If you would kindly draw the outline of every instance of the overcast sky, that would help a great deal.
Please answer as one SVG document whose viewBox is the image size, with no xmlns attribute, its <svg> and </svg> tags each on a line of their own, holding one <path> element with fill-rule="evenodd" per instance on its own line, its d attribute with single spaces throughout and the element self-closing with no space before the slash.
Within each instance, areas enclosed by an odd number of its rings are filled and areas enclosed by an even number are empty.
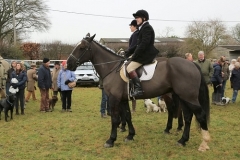
<svg viewBox="0 0 240 160">
<path fill-rule="evenodd" d="M 129 27 L 129 23 L 133 20 L 132 14 L 141 9 L 148 11 L 150 19 L 149 22 L 154 28 L 156 36 L 161 36 L 165 34 L 168 27 L 173 29 L 170 35 L 175 35 L 180 37 L 184 37 L 184 33 L 187 25 L 192 23 L 188 21 L 206 21 L 210 19 L 218 19 L 223 21 L 227 21 L 223 23 L 229 28 L 234 26 L 238 23 L 240 23 L 240 12 L 239 8 L 240 4 L 240 0 L 47 0 L 46 3 L 49 6 L 50 10 L 48 14 L 50 20 L 52 24 L 50 28 L 47 32 L 35 32 L 30 34 L 28 41 L 41 43 L 42 42 L 51 42 L 57 40 L 64 42 L 62 43 L 76 44 L 89 32 L 91 35 L 96 34 L 95 40 L 100 40 L 100 38 L 129 38 L 131 34 Z M 70 13 L 54 11 L 52 10 L 67 11 L 76 13 Z M 123 18 L 116 18 L 121 17 Z"/>
</svg>

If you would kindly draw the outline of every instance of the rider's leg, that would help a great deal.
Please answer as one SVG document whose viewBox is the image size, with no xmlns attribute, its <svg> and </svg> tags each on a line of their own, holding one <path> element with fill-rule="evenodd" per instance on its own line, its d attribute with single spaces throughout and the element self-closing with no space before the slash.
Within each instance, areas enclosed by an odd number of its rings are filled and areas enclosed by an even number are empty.
<svg viewBox="0 0 240 160">
<path fill-rule="evenodd" d="M 131 61 L 129 65 L 127 67 L 127 71 L 129 75 L 130 79 L 132 79 L 132 81 L 134 85 L 134 90 L 132 94 L 133 97 L 139 96 L 143 95 L 143 91 L 141 86 L 140 79 L 139 79 L 135 70 L 142 65 L 143 64 L 141 64 L 137 62 Z"/>
</svg>

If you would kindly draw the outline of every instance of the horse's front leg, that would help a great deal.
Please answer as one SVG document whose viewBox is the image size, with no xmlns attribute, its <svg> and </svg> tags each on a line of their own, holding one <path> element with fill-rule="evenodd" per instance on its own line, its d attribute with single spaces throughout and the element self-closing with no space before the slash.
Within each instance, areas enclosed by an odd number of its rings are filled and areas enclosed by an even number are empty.
<svg viewBox="0 0 240 160">
<path fill-rule="evenodd" d="M 109 148 L 114 146 L 114 142 L 116 141 L 117 137 L 117 129 L 120 123 L 119 106 L 119 101 L 118 101 L 111 97 L 109 97 L 109 104 L 111 108 L 111 132 L 110 137 L 106 142 L 104 145 L 104 147 Z"/>
<path fill-rule="evenodd" d="M 132 125 L 132 120 L 131 113 L 129 105 L 129 101 L 124 101 L 126 102 L 122 102 L 124 106 L 123 107 L 125 114 L 125 118 L 128 125 L 129 130 L 129 134 L 128 135 L 125 139 L 125 142 L 132 141 L 135 134 L 135 130 L 133 124 Z"/>
<path fill-rule="evenodd" d="M 125 132 L 126 130 L 126 114 L 125 103 L 124 102 L 120 102 L 120 113 L 121 121 L 120 132 Z"/>
<path fill-rule="evenodd" d="M 120 117 L 116 115 L 113 114 L 113 112 L 111 112 L 111 125 L 112 123 L 111 128 L 111 132 L 110 137 L 106 142 L 104 145 L 104 147 L 109 148 L 114 146 L 114 142 L 116 141 L 117 137 L 117 129 L 119 125 L 120 121 Z"/>
</svg>

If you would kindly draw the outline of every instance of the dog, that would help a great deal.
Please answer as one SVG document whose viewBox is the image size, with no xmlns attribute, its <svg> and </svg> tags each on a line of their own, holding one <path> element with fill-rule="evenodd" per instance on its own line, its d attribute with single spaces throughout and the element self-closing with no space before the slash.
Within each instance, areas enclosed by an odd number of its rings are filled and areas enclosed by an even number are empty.
<svg viewBox="0 0 240 160">
<path fill-rule="evenodd" d="M 14 87 L 10 86 L 9 91 L 10 93 L 15 94 L 19 91 L 18 87 L 16 88 L 12 88 Z M 11 81 L 11 83 L 15 84 L 19 82 L 18 81 L 16 78 L 12 78 Z"/>
<path fill-rule="evenodd" d="M 161 111 L 166 112 L 167 108 L 166 104 L 163 98 L 159 98 L 158 103 L 159 108 L 160 106 L 160 113 Z"/>
<path fill-rule="evenodd" d="M 58 99 L 57 95 L 53 95 L 51 99 L 49 99 L 49 109 L 55 110 L 54 109 L 54 108 L 56 104 L 56 103 L 58 100 Z"/>
<path fill-rule="evenodd" d="M 1 113 L 4 109 L 5 119 L 6 123 L 8 120 L 7 121 L 8 113 L 9 109 L 11 112 L 11 117 L 9 118 L 13 119 L 13 114 L 14 104 L 16 99 L 16 95 L 14 94 L 9 94 L 11 95 L 7 95 L 7 97 L 1 100 L 0 101 L 0 121 L 1 119 Z"/>
<path fill-rule="evenodd" d="M 145 99 L 144 102 L 144 103 L 147 108 L 147 112 L 146 110 L 147 113 L 152 112 L 160 112 L 161 111 L 160 108 L 161 107 L 159 107 L 153 102 L 149 99 Z"/>
<path fill-rule="evenodd" d="M 225 104 L 229 104 L 230 102 L 231 101 L 229 97 L 222 97 L 222 103 Z"/>
</svg>

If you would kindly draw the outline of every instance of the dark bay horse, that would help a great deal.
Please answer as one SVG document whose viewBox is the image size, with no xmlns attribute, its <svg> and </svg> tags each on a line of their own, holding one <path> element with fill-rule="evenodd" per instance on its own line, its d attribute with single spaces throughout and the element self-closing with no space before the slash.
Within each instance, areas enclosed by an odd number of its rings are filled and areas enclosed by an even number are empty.
<svg viewBox="0 0 240 160">
<path fill-rule="evenodd" d="M 144 94 L 136 99 L 142 99 L 153 98 L 164 94 L 173 92 L 178 96 L 183 112 L 185 124 L 183 134 L 178 143 L 184 146 L 189 139 L 190 129 L 193 113 L 200 125 L 202 136 L 202 142 L 199 147 L 198 151 L 205 151 L 209 148 L 208 143 L 210 140 L 210 136 L 208 130 L 208 125 L 210 110 L 208 89 L 200 70 L 191 62 L 179 57 L 175 57 L 164 61 L 158 62 L 153 76 L 150 81 L 141 81 L 144 92 Z M 117 128 L 121 121 L 119 116 L 121 103 L 128 100 L 128 94 L 127 83 L 120 78 L 119 68 L 124 60 L 124 58 L 115 54 L 114 52 L 94 40 L 95 35 L 91 36 L 88 33 L 74 49 L 68 58 L 67 63 L 68 69 L 73 71 L 84 62 L 91 61 L 97 72 L 103 80 L 104 89 L 109 98 L 109 103 L 111 110 L 111 124 L 112 124 L 110 137 L 106 142 L 104 146 L 107 147 L 113 147 L 117 137 Z M 135 131 L 131 121 L 131 114 L 130 111 L 126 118 L 126 120 L 129 126 L 129 133 L 125 140 L 126 141 L 133 140 L 133 136 L 135 135 Z"/>
</svg>

